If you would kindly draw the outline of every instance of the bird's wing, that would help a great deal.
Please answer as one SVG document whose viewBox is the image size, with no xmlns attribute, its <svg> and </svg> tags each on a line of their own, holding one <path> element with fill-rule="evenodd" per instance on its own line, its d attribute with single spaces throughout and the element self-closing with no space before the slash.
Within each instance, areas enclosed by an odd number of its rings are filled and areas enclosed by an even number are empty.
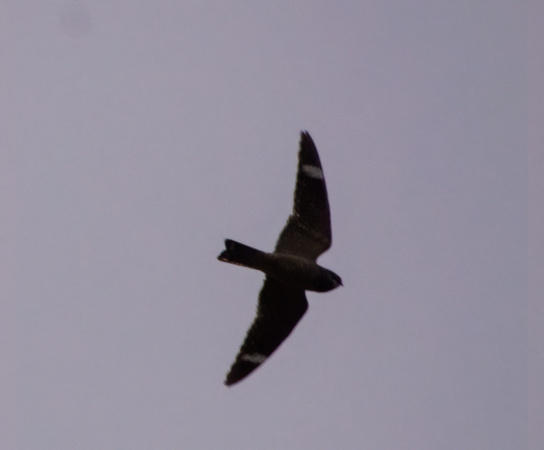
<svg viewBox="0 0 544 450">
<path fill-rule="evenodd" d="M 307 132 L 302 132 L 301 135 L 296 185 L 295 190 L 293 211 L 280 235 L 275 248 L 275 252 L 292 254 L 306 257 L 314 260 L 331 246 L 332 237 L 331 233 L 330 214 L 326 185 L 318 153 L 313 140 Z"/>
<path fill-rule="evenodd" d="M 304 291 L 290 288 L 271 278 L 266 278 L 260 293 L 256 317 L 248 332 L 237 356 L 225 380 L 225 384 L 229 386 L 242 380 L 265 361 L 289 335 L 307 310 L 308 305 Z"/>
</svg>

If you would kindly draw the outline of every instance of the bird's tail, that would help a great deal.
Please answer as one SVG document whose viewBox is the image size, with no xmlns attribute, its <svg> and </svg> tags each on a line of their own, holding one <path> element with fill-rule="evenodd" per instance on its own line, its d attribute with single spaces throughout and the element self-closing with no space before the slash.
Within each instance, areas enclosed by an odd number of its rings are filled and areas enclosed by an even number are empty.
<svg viewBox="0 0 544 450">
<path fill-rule="evenodd" d="M 225 243 L 226 249 L 218 256 L 218 260 L 251 268 L 259 270 L 265 255 L 265 253 L 261 251 L 237 242 L 226 238 Z"/>
</svg>

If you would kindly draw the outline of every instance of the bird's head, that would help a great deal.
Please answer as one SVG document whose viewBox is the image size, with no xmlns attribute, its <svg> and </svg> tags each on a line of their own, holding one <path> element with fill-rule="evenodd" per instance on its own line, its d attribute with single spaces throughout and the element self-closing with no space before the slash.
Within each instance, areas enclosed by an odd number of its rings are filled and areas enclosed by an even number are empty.
<svg viewBox="0 0 544 450">
<path fill-rule="evenodd" d="M 337 285 L 333 287 L 344 286 L 342 283 L 342 278 L 341 278 L 333 272 L 331 272 L 330 275 L 333 280 L 336 284 Z"/>
<path fill-rule="evenodd" d="M 326 292 L 334 289 L 339 286 L 343 285 L 340 277 L 336 274 L 330 270 L 325 268 L 321 267 L 321 275 L 317 284 L 314 288 L 309 290 L 314 290 L 318 292 Z"/>
<path fill-rule="evenodd" d="M 335 288 L 339 286 L 343 286 L 342 279 L 335 273 L 329 270 L 329 275 L 332 280 L 334 283 L 335 284 L 334 287 Z"/>
</svg>

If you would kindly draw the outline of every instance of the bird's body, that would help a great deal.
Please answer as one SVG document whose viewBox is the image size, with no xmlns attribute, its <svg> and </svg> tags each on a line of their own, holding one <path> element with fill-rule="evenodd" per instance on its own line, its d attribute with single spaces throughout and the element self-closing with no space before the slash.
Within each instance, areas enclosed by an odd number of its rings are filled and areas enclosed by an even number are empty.
<svg viewBox="0 0 544 450">
<path fill-rule="evenodd" d="M 267 275 L 260 293 L 256 317 L 248 333 L 224 384 L 231 385 L 243 379 L 266 360 L 291 332 L 308 308 L 305 290 L 324 292 L 331 290 L 342 284 L 340 277 L 333 272 L 317 264 L 316 258 L 329 248 L 332 242 L 329 207 L 324 175 L 316 148 L 308 132 L 302 132 L 301 136 L 298 168 L 293 211 L 280 235 L 273 253 L 267 253 L 228 239 L 224 241 L 226 248 L 217 258 L 222 261 L 262 271 Z"/>
<path fill-rule="evenodd" d="M 284 253 L 267 253 L 250 247 L 228 239 L 224 242 L 227 249 L 217 258 L 222 261 L 243 266 L 261 271 L 271 277 L 285 285 L 293 288 L 298 289 L 320 292 L 325 292 L 334 289 L 340 283 L 339 278 L 335 278 L 335 274 L 329 270 L 319 265 L 313 260 L 301 256 Z"/>
</svg>

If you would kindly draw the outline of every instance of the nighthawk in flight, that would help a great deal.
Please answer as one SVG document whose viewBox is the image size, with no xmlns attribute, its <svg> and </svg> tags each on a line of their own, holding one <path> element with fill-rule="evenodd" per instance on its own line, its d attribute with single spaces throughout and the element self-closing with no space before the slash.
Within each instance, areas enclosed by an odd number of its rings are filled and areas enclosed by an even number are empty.
<svg viewBox="0 0 544 450">
<path fill-rule="evenodd" d="M 318 265 L 315 260 L 331 246 L 331 234 L 330 213 L 324 176 L 317 150 L 311 137 L 306 131 L 301 134 L 298 166 L 293 211 L 280 235 L 273 253 L 266 253 L 228 239 L 225 242 L 226 249 L 218 256 L 218 260 L 259 270 L 266 274 L 265 281 L 259 295 L 256 317 L 225 380 L 225 384 L 229 386 L 242 380 L 266 360 L 288 336 L 307 310 L 308 304 L 305 294 L 306 290 L 321 292 L 332 290 L 342 284 L 341 278 L 331 271 Z"/>
</svg>

